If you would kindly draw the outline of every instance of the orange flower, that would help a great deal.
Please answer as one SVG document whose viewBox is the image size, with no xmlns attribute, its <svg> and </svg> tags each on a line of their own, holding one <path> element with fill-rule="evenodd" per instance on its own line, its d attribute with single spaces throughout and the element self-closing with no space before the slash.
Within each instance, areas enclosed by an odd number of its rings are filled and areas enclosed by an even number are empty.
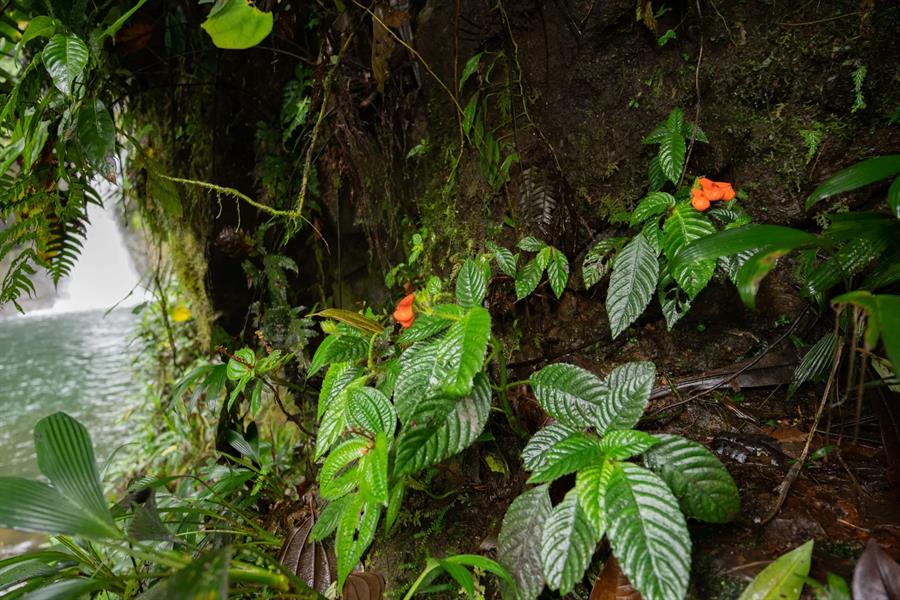
<svg viewBox="0 0 900 600">
<path fill-rule="evenodd" d="M 726 182 L 716 182 L 706 178 L 700 178 L 696 181 L 700 186 L 692 188 L 692 206 L 699 211 L 704 211 L 709 208 L 710 202 L 719 200 L 728 201 L 734 199 L 735 193 L 731 184 Z"/>
<path fill-rule="evenodd" d="M 415 314 L 413 310 L 413 303 L 415 298 L 415 294 L 409 294 L 402 299 L 397 305 L 393 315 L 394 320 L 398 322 L 404 329 L 411 326 L 415 319 Z"/>
</svg>

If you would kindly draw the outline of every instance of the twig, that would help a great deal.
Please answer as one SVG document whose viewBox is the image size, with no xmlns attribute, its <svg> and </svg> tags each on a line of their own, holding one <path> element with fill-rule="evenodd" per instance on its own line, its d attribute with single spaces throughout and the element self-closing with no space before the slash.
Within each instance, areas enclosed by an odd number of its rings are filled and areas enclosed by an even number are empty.
<svg viewBox="0 0 900 600">
<path fill-rule="evenodd" d="M 779 494 L 774 506 L 758 524 L 764 525 L 777 515 L 784 503 L 794 482 L 800 473 L 808 455 L 812 440 L 815 435 L 819 421 L 826 405 L 833 385 L 840 361 L 840 357 L 842 350 L 842 344 L 838 337 L 840 310 L 835 316 L 835 336 L 837 340 L 834 351 L 832 368 L 822 398 L 815 415 L 812 427 L 807 437 L 805 445 L 799 458 L 791 467 L 785 478 L 779 486 Z"/>
<path fill-rule="evenodd" d="M 679 180 L 679 186 L 680 186 L 687 172 L 688 165 L 691 157 L 692 151 L 696 141 L 696 135 L 699 125 L 700 107 L 701 99 L 700 94 L 699 73 L 703 55 L 704 43 L 703 35 L 701 33 L 699 51 L 695 71 L 695 89 L 696 97 L 694 119 L 690 140 L 688 147 L 684 164 Z"/>
</svg>

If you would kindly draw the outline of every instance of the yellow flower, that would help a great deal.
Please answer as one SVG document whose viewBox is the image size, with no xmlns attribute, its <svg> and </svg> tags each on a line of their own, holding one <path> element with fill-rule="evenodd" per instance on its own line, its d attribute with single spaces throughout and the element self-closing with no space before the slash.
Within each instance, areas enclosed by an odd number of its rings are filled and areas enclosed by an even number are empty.
<svg viewBox="0 0 900 600">
<path fill-rule="evenodd" d="M 190 319 L 192 315 L 190 311 L 185 305 L 179 305 L 174 307 L 171 313 L 171 317 L 174 322 L 184 322 Z"/>
</svg>

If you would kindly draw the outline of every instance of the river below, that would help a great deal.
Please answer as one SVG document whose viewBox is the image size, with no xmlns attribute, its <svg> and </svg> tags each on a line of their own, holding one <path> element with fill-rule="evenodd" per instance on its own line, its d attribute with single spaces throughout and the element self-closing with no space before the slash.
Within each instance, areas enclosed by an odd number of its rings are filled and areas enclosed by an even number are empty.
<svg viewBox="0 0 900 600">
<path fill-rule="evenodd" d="M 0 476 L 36 477 L 39 473 L 33 447 L 32 430 L 38 420 L 57 411 L 64 411 L 84 424 L 91 434 L 100 468 L 118 447 L 130 441 L 133 426 L 125 419 L 141 399 L 141 384 L 132 365 L 138 350 L 133 342 L 134 330 L 139 318 L 128 309 L 119 309 L 105 315 L 103 310 L 69 313 L 22 316 L 0 319 Z M 11 553 L 34 542 L 35 536 L 0 530 L 0 555 Z"/>
</svg>

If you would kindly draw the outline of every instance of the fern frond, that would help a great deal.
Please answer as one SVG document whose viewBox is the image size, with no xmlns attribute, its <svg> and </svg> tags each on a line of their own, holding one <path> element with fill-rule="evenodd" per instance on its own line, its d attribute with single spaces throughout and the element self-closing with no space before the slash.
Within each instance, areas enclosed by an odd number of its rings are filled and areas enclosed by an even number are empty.
<svg viewBox="0 0 900 600">
<path fill-rule="evenodd" d="M 85 239 L 87 216 L 83 211 L 80 216 L 66 221 L 58 221 L 51 235 L 46 247 L 45 256 L 47 269 L 56 287 L 60 280 L 70 274 L 82 250 Z"/>
<path fill-rule="evenodd" d="M 37 255 L 32 248 L 26 248 L 12 261 L 0 287 L 0 304 L 12 303 L 20 312 L 24 312 L 18 301 L 24 294 L 31 298 L 36 292 L 31 279 L 36 272 L 32 264 L 38 261 Z"/>
</svg>

